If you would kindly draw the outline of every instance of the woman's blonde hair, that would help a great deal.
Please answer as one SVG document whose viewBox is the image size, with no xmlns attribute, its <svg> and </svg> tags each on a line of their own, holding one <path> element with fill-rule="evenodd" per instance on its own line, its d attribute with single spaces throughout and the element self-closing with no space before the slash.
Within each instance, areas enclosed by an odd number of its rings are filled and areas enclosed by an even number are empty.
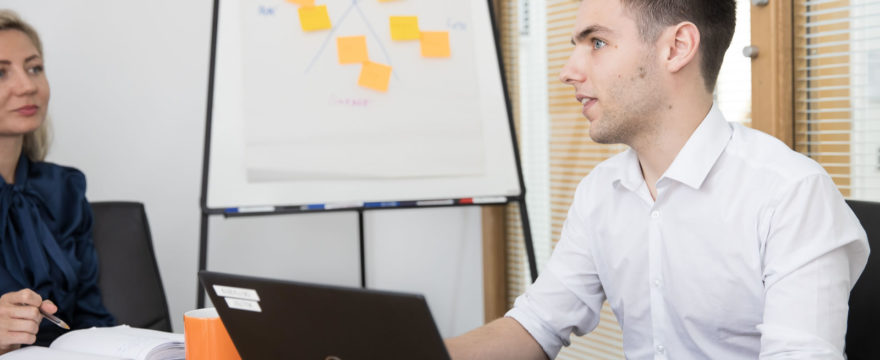
<svg viewBox="0 0 880 360">
<path fill-rule="evenodd" d="M 43 161 L 48 152 L 49 146 L 49 137 L 50 129 L 49 122 L 47 117 L 39 128 L 32 132 L 24 135 L 22 151 L 31 161 Z M 15 12 L 5 9 L 0 9 L 0 31 L 5 30 L 16 30 L 25 34 L 32 42 L 41 57 L 43 57 L 43 53 L 42 44 L 38 34 L 32 26 L 22 20 Z"/>
</svg>

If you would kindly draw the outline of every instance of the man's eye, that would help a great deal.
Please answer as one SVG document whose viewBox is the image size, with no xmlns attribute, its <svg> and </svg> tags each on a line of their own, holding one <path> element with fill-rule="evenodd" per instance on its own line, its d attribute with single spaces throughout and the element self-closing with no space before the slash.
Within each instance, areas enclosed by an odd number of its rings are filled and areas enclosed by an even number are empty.
<svg viewBox="0 0 880 360">
<path fill-rule="evenodd" d="M 593 41 L 594 49 L 600 49 L 606 46 L 608 44 L 604 41 L 599 39 L 594 39 Z"/>
</svg>

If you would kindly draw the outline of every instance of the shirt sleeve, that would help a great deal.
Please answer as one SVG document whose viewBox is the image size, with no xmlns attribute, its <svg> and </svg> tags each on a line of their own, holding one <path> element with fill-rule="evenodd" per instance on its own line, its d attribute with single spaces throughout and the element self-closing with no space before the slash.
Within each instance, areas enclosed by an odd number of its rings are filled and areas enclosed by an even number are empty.
<svg viewBox="0 0 880 360">
<path fill-rule="evenodd" d="M 77 274 L 79 283 L 76 293 L 76 305 L 72 324 L 73 328 L 85 328 L 95 326 L 111 326 L 115 324 L 115 320 L 103 304 L 98 285 L 98 260 L 92 237 L 93 218 L 91 208 L 84 195 L 85 191 L 85 176 L 76 170 L 74 181 L 81 182 L 82 191 L 79 203 L 82 212 L 81 221 L 73 234 L 76 244 L 76 257 L 81 263 Z"/>
<path fill-rule="evenodd" d="M 869 251 L 865 232 L 830 178 L 825 173 L 808 177 L 792 185 L 790 189 L 781 195 L 767 214 L 768 232 L 764 243 L 763 276 L 765 291 L 763 323 L 757 327 L 761 333 L 761 359 L 844 359 L 843 354 L 847 320 L 849 293 L 865 266 Z"/>
<path fill-rule="evenodd" d="M 569 346 L 571 334 L 583 335 L 595 328 L 600 320 L 599 316 L 605 297 L 592 256 L 587 249 L 582 222 L 573 206 L 563 227 L 561 238 L 543 272 L 533 284 L 528 287 L 525 293 L 517 298 L 513 308 L 505 316 L 513 318 L 520 323 L 541 346 L 549 358 L 555 358 L 563 346 Z"/>
</svg>

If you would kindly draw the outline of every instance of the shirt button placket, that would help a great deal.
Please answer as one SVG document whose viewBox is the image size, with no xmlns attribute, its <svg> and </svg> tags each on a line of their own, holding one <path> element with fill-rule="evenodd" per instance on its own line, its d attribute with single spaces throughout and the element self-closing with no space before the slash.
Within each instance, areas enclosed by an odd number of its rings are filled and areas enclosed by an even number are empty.
<svg viewBox="0 0 880 360">
<path fill-rule="evenodd" d="M 665 359 L 666 357 L 665 348 L 662 344 L 658 344 L 656 345 L 655 346 L 655 359 Z"/>
<path fill-rule="evenodd" d="M 652 333 L 654 341 L 654 359 L 667 359 L 668 357 L 664 344 L 665 340 L 665 333 L 667 329 L 665 321 L 666 317 L 666 313 L 665 300 L 663 294 L 663 284 L 662 261 L 661 257 L 663 245 L 663 240 L 661 234 L 661 213 L 658 209 L 654 209 L 650 212 L 649 229 L 649 270 L 651 307 Z"/>
</svg>

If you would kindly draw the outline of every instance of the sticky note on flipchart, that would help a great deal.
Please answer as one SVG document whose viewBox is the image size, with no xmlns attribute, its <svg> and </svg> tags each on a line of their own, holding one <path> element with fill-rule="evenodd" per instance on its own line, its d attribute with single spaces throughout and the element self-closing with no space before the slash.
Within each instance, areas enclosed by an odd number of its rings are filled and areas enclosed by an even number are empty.
<svg viewBox="0 0 880 360">
<path fill-rule="evenodd" d="M 314 0 L 287 0 L 287 2 L 301 6 L 314 6 Z"/>
<path fill-rule="evenodd" d="M 420 37 L 420 33 L 418 25 L 418 16 L 391 16 L 389 20 L 392 40 L 418 40 Z"/>
<path fill-rule="evenodd" d="M 369 60 L 367 48 L 366 37 L 364 36 L 349 36 L 347 37 L 338 37 L 337 42 L 338 58 L 340 64 L 348 64 L 361 63 Z"/>
<path fill-rule="evenodd" d="M 421 50 L 422 57 L 442 58 L 451 56 L 450 44 L 448 31 L 439 31 L 435 32 L 421 32 L 420 42 Z"/>
<path fill-rule="evenodd" d="M 385 92 L 387 91 L 390 79 L 392 68 L 389 66 L 382 64 L 366 61 L 363 64 L 357 85 L 375 90 Z"/>
<path fill-rule="evenodd" d="M 326 5 L 321 5 L 319 6 L 303 6 L 298 9 L 301 26 L 304 31 L 313 31 L 329 29 L 332 27 Z"/>
</svg>

